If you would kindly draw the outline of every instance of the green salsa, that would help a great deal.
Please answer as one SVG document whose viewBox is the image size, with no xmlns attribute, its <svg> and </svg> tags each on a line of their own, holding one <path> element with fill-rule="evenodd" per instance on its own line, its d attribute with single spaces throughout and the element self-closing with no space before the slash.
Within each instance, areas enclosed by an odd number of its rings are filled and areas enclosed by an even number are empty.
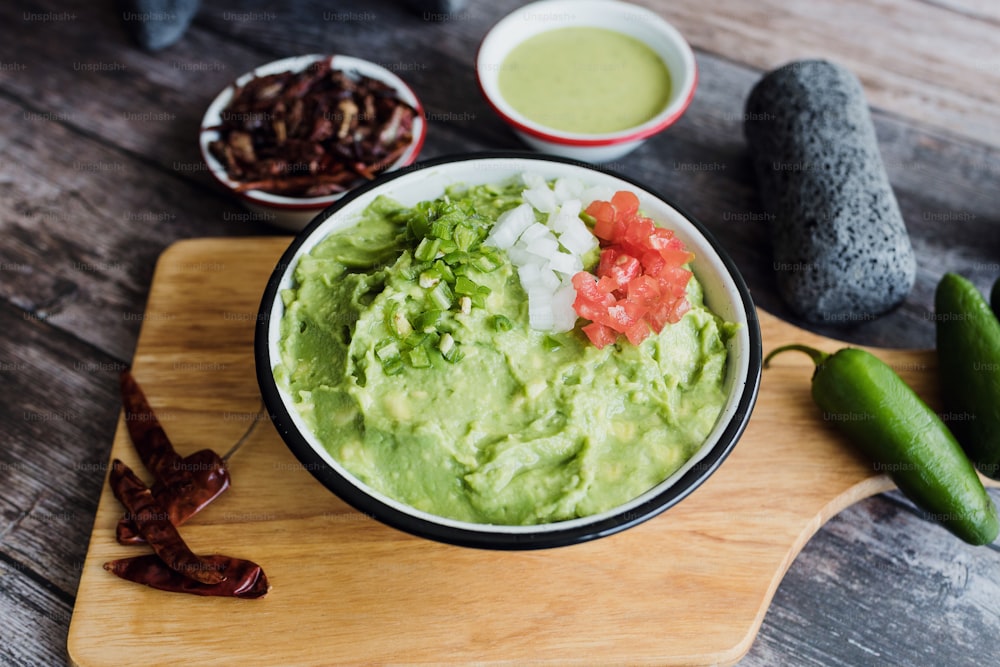
<svg viewBox="0 0 1000 667">
<path fill-rule="evenodd" d="M 503 252 L 498 266 L 466 264 L 464 277 L 488 288 L 489 295 L 469 310 L 440 310 L 431 326 L 420 324 L 427 312 L 426 290 L 414 276 L 420 261 L 414 222 L 457 208 L 487 222 L 521 202 L 521 186 L 486 186 L 451 190 L 442 198 L 411 209 L 383 196 L 373 201 L 356 226 L 333 233 L 300 259 L 294 271 L 294 286 L 285 291 L 276 379 L 292 396 L 298 411 L 327 451 L 358 479 L 387 496 L 432 514 L 479 523 L 523 525 L 565 520 L 606 511 L 631 500 L 666 479 L 694 455 L 713 428 L 725 402 L 726 341 L 734 329 L 704 306 L 700 284 L 692 277 L 687 288 L 691 309 L 681 320 L 636 346 L 623 342 L 596 349 L 578 329 L 556 334 L 530 329 L 526 295 L 512 264 Z M 423 350 L 419 359 L 396 365 L 385 364 L 386 340 L 401 350 Z M 445 358 L 439 343 L 446 333 L 464 353 L 459 360 Z M 411 322 L 402 336 L 395 322 Z"/>
<path fill-rule="evenodd" d="M 663 61 L 649 46 L 637 39 L 609 29 L 586 27 L 570 27 L 544 32 L 529 38 L 514 48 L 500 66 L 498 82 L 501 95 L 513 108 L 530 120 L 557 130 L 587 134 L 619 132 L 649 121 L 667 106 L 671 89 L 670 73 Z"/>
</svg>

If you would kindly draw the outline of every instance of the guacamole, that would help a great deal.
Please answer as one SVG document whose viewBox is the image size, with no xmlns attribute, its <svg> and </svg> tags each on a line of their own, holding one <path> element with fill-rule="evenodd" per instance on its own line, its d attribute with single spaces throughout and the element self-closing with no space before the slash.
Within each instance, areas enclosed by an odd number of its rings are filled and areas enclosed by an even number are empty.
<svg viewBox="0 0 1000 667">
<path fill-rule="evenodd" d="M 691 310 L 680 320 L 635 346 L 624 340 L 597 350 L 578 329 L 558 334 L 530 329 L 526 295 L 510 262 L 498 251 L 491 262 L 462 265 L 476 298 L 448 310 L 428 301 L 427 261 L 419 233 L 434 215 L 434 201 L 410 209 L 382 196 L 370 205 L 356 226 L 331 234 L 300 259 L 294 271 L 294 286 L 281 294 L 285 305 L 275 377 L 294 399 L 298 411 L 328 452 L 362 482 L 392 498 L 435 515 L 477 523 L 523 525 L 561 521 L 603 512 L 637 497 L 675 472 L 701 447 L 725 404 L 726 341 L 733 328 L 703 306 L 701 286 L 693 277 L 687 287 Z M 521 187 L 512 184 L 451 189 L 439 202 L 486 227 L 504 211 L 521 203 Z"/>
</svg>

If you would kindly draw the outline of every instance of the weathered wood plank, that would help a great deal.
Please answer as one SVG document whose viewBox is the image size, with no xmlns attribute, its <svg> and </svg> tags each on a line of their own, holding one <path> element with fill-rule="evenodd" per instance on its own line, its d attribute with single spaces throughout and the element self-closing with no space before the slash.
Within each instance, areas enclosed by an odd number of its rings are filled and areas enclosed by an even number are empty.
<svg viewBox="0 0 1000 667">
<path fill-rule="evenodd" d="M 263 223 L 245 220 L 245 211 L 229 197 L 210 192 L 74 131 L 60 122 L 27 116 L 24 108 L 0 98 L 0 116 L 11 130 L 0 165 L 0 231 L 5 239 L 0 249 L 0 263 L 5 268 L 0 295 L 34 316 L 72 333 L 119 359 L 129 359 L 139 327 L 154 262 L 164 247 L 176 239 L 200 235 L 248 235 L 271 231 Z"/>
<path fill-rule="evenodd" d="M 6 334 L 0 338 L 0 421 L 3 425 L 4 444 L 0 451 L 0 558 L 44 577 L 68 598 L 75 593 L 107 464 L 107 454 L 119 411 L 117 376 L 123 364 L 83 344 L 45 322 L 30 317 L 5 302 L 0 302 L 0 329 Z"/>
<path fill-rule="evenodd" d="M 1000 562 L 993 547 L 969 547 L 939 527 L 925 522 L 895 492 L 858 503 L 832 519 L 801 552 L 776 593 L 757 641 L 740 666 L 747 667 L 780 664 L 851 667 L 950 665 L 971 667 L 981 665 L 1000 650 L 996 629 L 1000 623 Z"/>
<path fill-rule="evenodd" d="M 636 3 L 653 7 L 677 26 L 695 48 L 767 70 L 801 57 L 826 57 L 852 68 L 862 81 L 873 105 L 891 112 L 979 142 L 1000 146 L 1000 129 L 994 121 L 994 110 L 1000 98 L 1000 70 L 997 66 L 1000 38 L 993 20 L 975 20 L 966 10 L 956 11 L 943 5 L 915 0 L 885 0 L 875 3 L 861 0 L 788 3 L 776 0 L 749 3 L 731 0 L 713 3 L 710 9 L 697 0 L 663 3 L 652 0 L 640 0 Z"/>
<path fill-rule="evenodd" d="M 44 585 L 27 575 L 19 562 L 11 562 L 0 557 L 0 616 L 3 620 L 3 629 L 0 638 L 0 664 L 15 666 L 61 665 L 66 663 L 66 634 L 72 612 L 72 601 L 55 594 Z"/>
</svg>

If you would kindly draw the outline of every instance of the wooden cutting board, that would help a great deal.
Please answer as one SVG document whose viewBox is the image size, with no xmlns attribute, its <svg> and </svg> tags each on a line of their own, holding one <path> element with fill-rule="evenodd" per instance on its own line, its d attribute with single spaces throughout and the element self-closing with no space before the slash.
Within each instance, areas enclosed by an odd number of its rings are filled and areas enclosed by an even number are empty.
<svg viewBox="0 0 1000 667">
<path fill-rule="evenodd" d="M 532 552 L 490 552 L 438 544 L 393 530 L 350 508 L 319 484 L 289 452 L 269 422 L 261 423 L 231 462 L 232 488 L 180 530 L 195 551 L 245 557 L 263 565 L 273 589 L 260 601 L 208 598 L 161 592 L 118 579 L 101 568 L 105 561 L 146 552 L 115 543 L 114 527 L 123 510 L 104 484 L 67 641 L 70 660 L 81 667 L 190 664 L 283 666 L 375 663 L 732 664 L 749 649 L 781 578 L 806 541 L 829 517 L 858 500 L 894 487 L 890 481 L 854 454 L 809 399 L 811 364 L 805 355 L 789 354 L 764 371 L 759 399 L 744 436 L 720 469 L 687 499 L 658 517 L 623 533 L 582 545 Z M 248 428 L 261 408 L 251 347 L 260 294 L 289 238 L 189 240 L 172 245 L 158 262 L 132 369 L 182 456 L 208 446 L 223 454 Z M 936 358 L 932 352 L 879 350 L 879 354 L 933 405 Z M 787 342 L 802 342 L 833 351 L 843 344 L 804 332 L 761 311 L 764 352 Z M 120 420 L 111 452 L 148 479 Z"/>
</svg>

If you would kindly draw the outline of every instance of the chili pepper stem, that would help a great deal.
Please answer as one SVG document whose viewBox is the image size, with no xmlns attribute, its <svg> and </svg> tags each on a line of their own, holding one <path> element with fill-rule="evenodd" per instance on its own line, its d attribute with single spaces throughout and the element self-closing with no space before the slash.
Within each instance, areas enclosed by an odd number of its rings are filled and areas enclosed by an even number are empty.
<svg viewBox="0 0 1000 667">
<path fill-rule="evenodd" d="M 800 351 L 810 356 L 817 367 L 823 364 L 831 355 L 806 345 L 796 344 L 788 344 L 777 348 L 771 351 L 766 357 L 763 364 L 765 368 L 768 367 L 771 359 L 778 354 L 786 351 L 793 350 Z"/>
<path fill-rule="evenodd" d="M 256 413 L 252 422 L 248 428 L 235 444 L 221 457 L 222 461 L 228 463 L 229 459 L 244 445 L 254 431 L 259 422 L 266 418 L 267 414 L 262 405 L 260 410 Z"/>
</svg>

